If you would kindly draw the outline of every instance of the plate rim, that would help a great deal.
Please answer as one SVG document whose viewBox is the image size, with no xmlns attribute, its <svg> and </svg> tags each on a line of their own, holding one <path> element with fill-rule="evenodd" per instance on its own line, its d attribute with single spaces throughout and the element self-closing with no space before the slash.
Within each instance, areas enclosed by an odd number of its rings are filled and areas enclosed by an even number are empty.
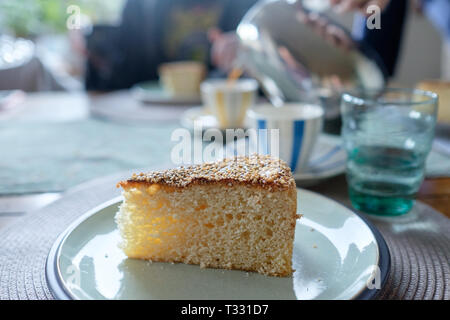
<svg viewBox="0 0 450 320">
<path fill-rule="evenodd" d="M 60 263 L 59 258 L 62 246 L 72 231 L 76 229 L 79 225 L 92 216 L 93 216 L 99 211 L 122 200 L 124 198 L 120 195 L 102 203 L 89 210 L 80 216 L 71 223 L 69 225 L 64 231 L 59 234 L 51 248 L 45 262 L 45 273 L 48 287 L 55 298 L 62 300 L 80 300 L 71 294 L 62 280 L 62 277 L 60 271 Z"/>
<path fill-rule="evenodd" d="M 102 203 L 89 210 L 80 216 L 75 220 L 62 232 L 58 236 L 52 246 L 47 256 L 45 263 L 45 274 L 48 287 L 53 296 L 59 300 L 81 300 L 70 292 L 63 281 L 60 271 L 60 255 L 62 247 L 71 232 L 81 224 L 99 211 L 118 202 L 123 200 L 122 194 Z M 362 214 L 354 210 L 341 202 L 316 192 L 301 188 L 296 189 L 319 197 L 323 197 L 337 204 L 356 216 L 369 228 L 376 242 L 378 254 L 377 259 L 377 265 L 380 270 L 380 278 L 381 282 L 380 289 L 370 289 L 366 286 L 362 288 L 353 296 L 348 300 L 370 300 L 375 299 L 378 294 L 386 284 L 390 271 L 391 262 L 389 249 L 384 238 L 378 229 Z M 374 280 L 375 274 L 372 274 L 368 282 Z"/>
</svg>

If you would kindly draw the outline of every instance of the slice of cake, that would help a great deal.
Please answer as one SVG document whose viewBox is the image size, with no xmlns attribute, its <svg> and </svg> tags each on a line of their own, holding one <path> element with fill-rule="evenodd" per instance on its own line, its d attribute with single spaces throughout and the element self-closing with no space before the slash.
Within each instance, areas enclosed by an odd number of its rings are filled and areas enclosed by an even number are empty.
<svg viewBox="0 0 450 320">
<path fill-rule="evenodd" d="M 266 275 L 281 276 L 289 276 L 292 272 L 292 254 L 297 212 L 296 186 L 290 169 L 283 161 L 264 156 L 255 155 L 250 157 L 239 157 L 227 159 L 218 162 L 134 175 L 129 180 L 118 183 L 123 189 L 124 201 L 116 217 L 122 240 L 121 247 L 128 257 L 163 262 L 179 262 L 207 267 L 255 271 Z"/>
</svg>

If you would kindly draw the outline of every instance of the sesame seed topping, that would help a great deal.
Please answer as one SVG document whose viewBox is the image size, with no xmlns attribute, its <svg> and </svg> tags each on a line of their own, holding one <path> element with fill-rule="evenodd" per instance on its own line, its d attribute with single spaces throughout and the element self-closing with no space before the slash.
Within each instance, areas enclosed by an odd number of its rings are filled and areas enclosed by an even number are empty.
<svg viewBox="0 0 450 320">
<path fill-rule="evenodd" d="M 222 182 L 229 186 L 242 183 L 263 186 L 267 186 L 284 189 L 295 187 L 295 183 L 290 169 L 284 161 L 264 155 L 258 155 L 256 154 L 248 157 L 240 156 L 226 159 L 214 162 L 171 169 L 138 174 L 133 174 L 129 181 L 120 182 L 119 185 L 123 187 L 128 183 L 139 182 L 153 184 L 164 184 L 171 187 L 185 187 L 194 184 L 204 184 L 216 182 Z"/>
</svg>

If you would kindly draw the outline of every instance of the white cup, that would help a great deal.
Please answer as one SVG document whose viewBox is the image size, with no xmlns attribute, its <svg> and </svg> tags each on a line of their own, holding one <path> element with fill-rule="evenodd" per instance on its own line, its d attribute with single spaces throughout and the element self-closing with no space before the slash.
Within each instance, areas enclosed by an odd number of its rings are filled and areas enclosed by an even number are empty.
<svg viewBox="0 0 450 320">
<path fill-rule="evenodd" d="M 321 106 L 309 104 L 291 103 L 278 108 L 271 105 L 263 105 L 248 111 L 248 117 L 253 128 L 257 128 L 258 138 L 258 152 L 264 154 L 273 153 L 274 149 L 278 151 L 279 158 L 283 160 L 290 166 L 293 173 L 300 173 L 306 169 L 312 152 L 323 126 L 324 111 Z M 270 129 L 278 129 L 279 139 L 275 139 L 270 136 L 274 133 Z M 267 128 L 267 131 L 262 130 Z"/>
<path fill-rule="evenodd" d="M 232 81 L 228 81 L 227 79 L 213 79 L 202 82 L 201 86 L 201 93 L 205 112 L 213 115 L 217 120 L 220 129 L 233 128 L 243 128 L 247 110 L 254 105 L 256 99 L 258 84 L 256 80 L 250 79 L 240 79 Z"/>
<path fill-rule="evenodd" d="M 206 68 L 203 63 L 192 61 L 179 61 L 177 62 L 165 63 L 159 66 L 158 70 L 160 77 L 160 81 L 165 91 L 171 95 L 177 97 L 184 97 L 188 98 L 195 97 L 199 97 L 201 83 L 204 79 L 206 74 Z"/>
</svg>

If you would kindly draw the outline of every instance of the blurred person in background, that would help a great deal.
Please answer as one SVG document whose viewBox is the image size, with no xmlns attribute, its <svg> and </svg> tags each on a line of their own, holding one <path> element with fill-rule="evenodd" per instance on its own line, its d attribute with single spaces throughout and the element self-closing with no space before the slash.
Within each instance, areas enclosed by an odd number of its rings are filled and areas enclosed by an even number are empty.
<svg viewBox="0 0 450 320">
<path fill-rule="evenodd" d="M 234 31 L 244 15 L 257 0 L 128 0 L 122 14 L 122 23 L 118 26 L 98 25 L 94 27 L 86 42 L 88 59 L 86 75 L 86 89 L 91 90 L 113 90 L 127 88 L 141 81 L 155 80 L 158 76 L 157 71 L 158 65 L 166 62 L 186 60 L 193 60 L 205 63 L 211 70 L 212 64 L 210 52 L 212 42 L 226 43 L 226 33 Z"/>
<path fill-rule="evenodd" d="M 440 32 L 444 40 L 443 66 L 443 70 L 442 75 L 443 80 L 450 81 L 450 0 L 415 0 L 415 4 L 418 11 L 423 13 L 435 26 Z"/>
<path fill-rule="evenodd" d="M 378 1 L 365 1 L 369 4 L 379 4 L 381 8 L 385 8 L 381 15 L 381 30 L 375 29 L 371 30 L 366 27 L 365 10 L 362 11 L 363 15 L 357 15 L 354 22 L 353 35 L 356 40 L 363 39 L 370 44 L 378 52 L 384 63 L 389 77 L 394 74 L 398 58 L 404 31 L 404 27 L 408 10 L 408 7 L 411 3 L 417 13 L 424 14 L 442 35 L 444 44 L 447 48 L 448 59 L 443 59 L 444 64 L 448 63 L 442 67 L 447 69 L 450 64 L 450 24 L 450 0 L 443 0 L 382 0 Z M 351 0 L 331 0 L 334 2 L 359 2 Z M 442 77 L 449 79 L 449 75 L 445 76 L 445 70 Z"/>
<path fill-rule="evenodd" d="M 390 77 L 394 75 L 397 64 L 403 36 L 408 10 L 410 3 L 414 6 L 417 12 L 423 13 L 440 32 L 444 38 L 444 42 L 447 47 L 447 53 L 450 58 L 450 0 L 335 0 L 330 0 L 330 4 L 339 12 L 357 11 L 354 21 L 352 35 L 353 39 L 363 41 L 372 47 L 378 55 L 384 66 L 385 76 Z M 321 34 L 331 42 L 336 45 L 344 48 L 350 43 L 345 33 L 337 31 L 322 18 L 310 14 L 308 17 L 304 17 L 305 21 L 311 25 Z M 367 26 L 367 16 L 374 12 L 367 10 L 372 5 L 378 6 L 381 10 L 380 22 L 381 24 L 380 29 L 369 29 Z M 450 61 L 446 62 L 450 65 Z"/>
<path fill-rule="evenodd" d="M 447 48 L 444 52 L 448 57 L 443 59 L 444 64 L 443 68 L 450 69 L 450 0 L 342 0 L 330 0 L 330 4 L 337 13 L 356 12 L 353 27 L 352 38 L 358 41 L 363 41 L 377 53 L 386 77 L 392 77 L 395 73 L 402 42 L 409 4 L 412 2 L 417 11 L 425 15 L 441 33 L 444 39 L 444 44 Z M 299 10 L 298 17 L 305 23 L 311 26 L 313 30 L 332 44 L 345 50 L 349 48 L 352 44 L 349 34 L 329 22 L 325 16 L 311 12 L 303 12 Z M 214 64 L 226 70 L 230 69 L 235 51 L 231 34 L 221 34 L 216 37 L 212 50 Z M 374 4 L 381 9 L 381 29 L 368 29 L 367 24 L 368 8 Z M 450 70 L 444 71 L 443 78 L 450 77 Z"/>
<path fill-rule="evenodd" d="M 381 65 L 386 77 L 392 76 L 394 72 L 398 56 L 406 18 L 407 0 L 399 0 L 395 1 L 385 0 L 329 0 L 330 5 L 334 11 L 339 13 L 352 12 L 356 12 L 357 14 L 354 20 L 354 28 L 352 36 L 344 30 L 329 21 L 325 15 L 311 11 L 305 10 L 301 0 L 298 1 L 298 7 L 297 18 L 305 24 L 310 26 L 315 33 L 322 37 L 334 46 L 338 47 L 344 50 L 349 50 L 353 45 L 353 39 L 362 41 L 373 48 L 379 57 L 378 61 L 381 61 Z M 233 56 L 236 50 L 230 34 L 221 34 L 214 38 L 214 44 L 212 50 L 213 62 L 222 69 L 229 70 L 232 66 Z M 373 5 L 379 6 L 381 13 L 382 28 L 378 30 L 371 30 L 366 27 L 367 9 Z"/>
</svg>

